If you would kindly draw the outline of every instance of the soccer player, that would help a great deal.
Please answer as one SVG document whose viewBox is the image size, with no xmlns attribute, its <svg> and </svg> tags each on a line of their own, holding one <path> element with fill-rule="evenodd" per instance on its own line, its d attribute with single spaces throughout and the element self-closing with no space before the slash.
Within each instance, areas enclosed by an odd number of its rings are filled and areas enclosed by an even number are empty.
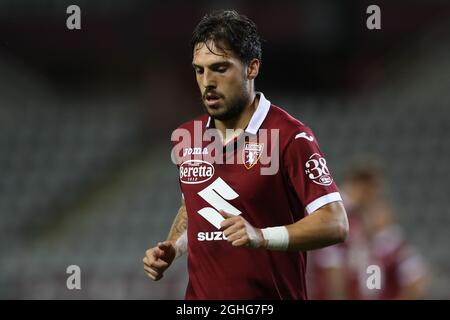
<svg viewBox="0 0 450 320">
<path fill-rule="evenodd" d="M 220 11 L 204 17 L 195 28 L 192 39 L 193 65 L 206 114 L 179 127 L 171 137 L 174 144 L 174 157 L 180 171 L 181 205 L 167 239 L 147 251 L 143 260 L 146 273 L 153 280 L 159 280 L 175 258 L 187 251 L 189 279 L 185 297 L 189 299 L 306 299 L 305 273 L 306 267 L 306 251 L 344 242 L 348 232 L 348 222 L 342 200 L 313 132 L 301 122 L 270 102 L 262 93 L 255 91 L 255 80 L 259 72 L 261 61 L 261 44 L 255 23 L 234 11 Z M 214 136 L 216 139 L 197 139 L 200 130 L 200 137 Z M 216 149 L 211 141 L 220 142 L 220 147 Z M 182 139 L 186 134 L 194 138 Z M 284 67 L 288 73 L 289 62 Z"/>
<path fill-rule="evenodd" d="M 351 231 L 346 242 L 315 251 L 310 257 L 308 272 L 310 295 L 313 299 L 420 299 L 425 296 L 428 283 L 427 267 L 422 257 L 412 245 L 407 241 L 402 228 L 395 220 L 395 215 L 384 191 L 386 189 L 382 172 L 375 162 L 369 158 L 363 158 L 350 164 L 341 189 L 351 227 Z M 374 265 L 380 267 L 380 287 L 375 290 L 368 288 L 367 283 L 368 277 L 367 268 Z"/>
</svg>

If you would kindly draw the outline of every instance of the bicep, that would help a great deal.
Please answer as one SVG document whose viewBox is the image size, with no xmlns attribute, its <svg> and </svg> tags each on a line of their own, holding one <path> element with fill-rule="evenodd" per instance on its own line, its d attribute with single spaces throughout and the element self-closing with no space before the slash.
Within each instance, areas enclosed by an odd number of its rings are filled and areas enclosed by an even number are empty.
<svg viewBox="0 0 450 320">
<path fill-rule="evenodd" d="M 317 215 L 317 214 L 334 218 L 345 219 L 345 221 L 347 217 L 345 208 L 342 201 L 335 201 L 327 204 L 319 208 L 313 212 L 311 212 L 311 215 Z"/>
<path fill-rule="evenodd" d="M 345 241 L 348 233 L 348 221 L 344 207 L 341 201 L 335 201 L 325 205 L 316 210 L 306 217 L 287 227 L 290 237 L 290 247 L 295 249 L 304 250 L 302 251 L 317 249 Z"/>
<path fill-rule="evenodd" d="M 348 221 L 347 214 L 344 206 L 342 201 L 334 201 L 323 206 L 311 213 L 311 216 L 314 216 L 323 223 L 332 225 L 341 228 L 343 233 L 347 234 L 349 226 Z"/>
</svg>

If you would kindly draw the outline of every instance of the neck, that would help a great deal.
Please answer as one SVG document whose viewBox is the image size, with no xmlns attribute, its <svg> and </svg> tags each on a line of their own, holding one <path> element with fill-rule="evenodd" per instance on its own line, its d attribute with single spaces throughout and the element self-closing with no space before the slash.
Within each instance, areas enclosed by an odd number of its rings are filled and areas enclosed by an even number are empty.
<svg viewBox="0 0 450 320">
<path fill-rule="evenodd" d="M 259 97 L 253 91 L 250 102 L 239 115 L 232 119 L 227 120 L 223 121 L 215 119 L 215 126 L 219 131 L 222 135 L 223 139 L 225 143 L 234 138 L 238 134 L 233 134 L 230 136 L 226 136 L 226 130 L 229 129 L 235 130 L 240 129 L 244 130 L 247 126 L 250 120 L 258 105 L 259 101 Z"/>
</svg>

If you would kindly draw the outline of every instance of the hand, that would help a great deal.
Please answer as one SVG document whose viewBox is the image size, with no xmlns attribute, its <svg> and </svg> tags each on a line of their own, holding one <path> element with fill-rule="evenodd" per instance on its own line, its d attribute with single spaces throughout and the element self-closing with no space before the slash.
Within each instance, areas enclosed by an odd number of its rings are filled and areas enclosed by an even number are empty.
<svg viewBox="0 0 450 320">
<path fill-rule="evenodd" d="M 170 241 L 166 241 L 160 242 L 157 246 L 146 251 L 146 255 L 143 259 L 144 265 L 144 269 L 146 273 L 152 280 L 156 281 L 160 280 L 163 276 L 164 271 L 168 268 L 173 261 L 175 257 L 176 253 L 176 249 Z"/>
<path fill-rule="evenodd" d="M 265 247 L 267 244 L 260 229 L 254 227 L 249 223 L 241 216 L 237 216 L 229 214 L 221 210 L 220 213 L 226 219 L 221 222 L 221 227 L 225 236 L 227 237 L 227 241 L 236 247 L 246 246 L 252 248 Z"/>
</svg>

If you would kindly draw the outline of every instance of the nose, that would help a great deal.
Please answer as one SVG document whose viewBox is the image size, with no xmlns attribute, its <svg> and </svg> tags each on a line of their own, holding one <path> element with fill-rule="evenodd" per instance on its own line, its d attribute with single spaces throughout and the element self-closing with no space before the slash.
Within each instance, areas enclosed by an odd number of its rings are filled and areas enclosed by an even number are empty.
<svg viewBox="0 0 450 320">
<path fill-rule="evenodd" d="M 202 76 L 202 84 L 205 89 L 212 88 L 216 88 L 217 86 L 216 80 L 212 73 L 210 71 L 206 70 L 205 70 Z"/>
</svg>

